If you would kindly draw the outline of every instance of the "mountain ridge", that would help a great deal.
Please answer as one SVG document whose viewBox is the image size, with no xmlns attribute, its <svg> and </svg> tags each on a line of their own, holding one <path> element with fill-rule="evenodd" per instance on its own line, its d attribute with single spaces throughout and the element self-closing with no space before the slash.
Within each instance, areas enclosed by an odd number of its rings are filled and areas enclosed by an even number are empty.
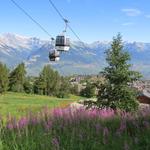
<svg viewBox="0 0 150 150">
<path fill-rule="evenodd" d="M 0 36 L 0 61 L 6 64 L 11 68 L 15 67 L 18 63 L 23 62 L 26 64 L 28 75 L 37 75 L 45 64 L 50 64 L 63 75 L 80 74 L 97 74 L 106 66 L 105 57 L 104 51 L 110 47 L 111 43 L 110 41 L 97 41 L 89 44 L 78 41 L 72 41 L 70 51 L 67 53 L 62 53 L 60 62 L 52 63 L 54 62 L 49 62 L 48 55 L 49 51 L 53 48 L 49 40 L 42 40 L 38 38 L 34 37 L 27 37 L 9 33 Z M 133 64 L 133 69 L 143 72 L 145 78 L 150 78 L 150 43 L 136 42 L 123 42 L 125 48 L 131 55 L 132 61 L 131 59 L 131 64 Z"/>
</svg>

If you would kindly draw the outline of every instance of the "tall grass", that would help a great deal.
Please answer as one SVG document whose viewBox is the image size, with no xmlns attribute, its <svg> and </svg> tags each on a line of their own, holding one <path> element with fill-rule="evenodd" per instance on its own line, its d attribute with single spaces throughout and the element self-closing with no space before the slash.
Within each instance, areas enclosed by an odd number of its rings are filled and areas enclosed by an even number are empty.
<svg viewBox="0 0 150 150">
<path fill-rule="evenodd" d="M 36 115 L 31 113 L 26 116 L 21 118 L 18 120 L 10 116 L 7 117 L 7 122 L 8 123 L 4 124 L 1 118 L 0 136 L 0 148 L 4 150 L 111 150 L 150 150 L 150 110 L 144 110 L 133 114 L 120 111 L 114 111 L 110 109 L 96 110 L 97 109 L 90 110 L 86 110 L 82 108 L 78 109 L 70 109 L 70 108 L 49 110 L 46 108 Z"/>
</svg>

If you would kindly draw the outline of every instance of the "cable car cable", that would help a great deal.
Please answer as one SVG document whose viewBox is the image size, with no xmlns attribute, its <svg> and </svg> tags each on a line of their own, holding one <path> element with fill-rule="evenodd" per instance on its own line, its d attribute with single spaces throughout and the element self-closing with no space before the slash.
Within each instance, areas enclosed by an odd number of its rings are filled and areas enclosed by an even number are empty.
<svg viewBox="0 0 150 150">
<path fill-rule="evenodd" d="M 42 30 L 51 38 L 52 38 L 52 37 L 46 29 L 38 22 L 24 9 L 14 0 L 9 0 L 18 8 L 30 19 Z"/>
<path fill-rule="evenodd" d="M 69 24 L 68 27 L 77 38 L 78 40 L 82 42 L 82 40 L 80 38 L 72 28 Z"/>
<path fill-rule="evenodd" d="M 62 20 L 66 23 L 67 20 L 68 22 L 68 20 L 64 18 L 64 17 L 57 7 L 56 6 L 52 0 L 48 0 L 52 6 L 58 14 Z M 82 41 L 78 35 L 68 23 L 68 27 L 77 38 L 78 40 L 82 42 Z"/>
<path fill-rule="evenodd" d="M 57 8 L 53 2 L 52 0 L 49 0 L 50 3 L 55 10 L 59 15 L 64 22 L 65 20 L 65 19 L 61 13 Z"/>
</svg>

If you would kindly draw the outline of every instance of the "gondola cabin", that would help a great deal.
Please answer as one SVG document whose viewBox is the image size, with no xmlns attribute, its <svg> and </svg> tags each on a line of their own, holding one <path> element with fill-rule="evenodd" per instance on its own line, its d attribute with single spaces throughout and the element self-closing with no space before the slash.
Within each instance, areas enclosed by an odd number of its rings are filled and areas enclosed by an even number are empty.
<svg viewBox="0 0 150 150">
<path fill-rule="evenodd" d="M 59 61 L 60 59 L 60 55 L 58 51 L 54 50 L 53 51 L 49 53 L 49 57 L 50 61 Z"/>
<path fill-rule="evenodd" d="M 70 40 L 67 36 L 63 35 L 58 35 L 56 38 L 56 40 L 55 47 L 57 51 L 59 51 L 64 52 L 62 51 L 66 52 L 69 51 L 70 47 Z"/>
</svg>

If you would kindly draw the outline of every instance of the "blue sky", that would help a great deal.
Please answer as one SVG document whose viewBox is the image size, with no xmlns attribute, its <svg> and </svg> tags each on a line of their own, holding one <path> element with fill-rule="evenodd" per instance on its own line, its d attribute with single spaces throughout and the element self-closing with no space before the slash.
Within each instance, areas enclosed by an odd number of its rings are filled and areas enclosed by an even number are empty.
<svg viewBox="0 0 150 150">
<path fill-rule="evenodd" d="M 122 33 L 123 39 L 127 41 L 131 41 L 150 42 L 150 0 L 52 0 L 55 4 L 60 10 L 64 15 L 64 16 L 70 20 L 70 24 L 72 27 L 78 34 L 82 40 L 82 41 L 90 43 L 99 40 L 111 40 L 113 36 L 120 32 Z M 26 36 L 38 37 L 42 39 L 49 39 L 49 37 L 17 8 L 13 4 L 10 0 L 1 0 L 0 11 L 0 18 L 1 22 L 0 25 L 0 34 L 9 32 L 18 34 Z M 63 30 L 64 24 L 47 0 L 14 0 L 22 7 L 34 18 L 54 37 L 58 34 Z M 68 34 L 72 40 L 76 40 L 76 38 L 69 30 Z"/>
</svg>

